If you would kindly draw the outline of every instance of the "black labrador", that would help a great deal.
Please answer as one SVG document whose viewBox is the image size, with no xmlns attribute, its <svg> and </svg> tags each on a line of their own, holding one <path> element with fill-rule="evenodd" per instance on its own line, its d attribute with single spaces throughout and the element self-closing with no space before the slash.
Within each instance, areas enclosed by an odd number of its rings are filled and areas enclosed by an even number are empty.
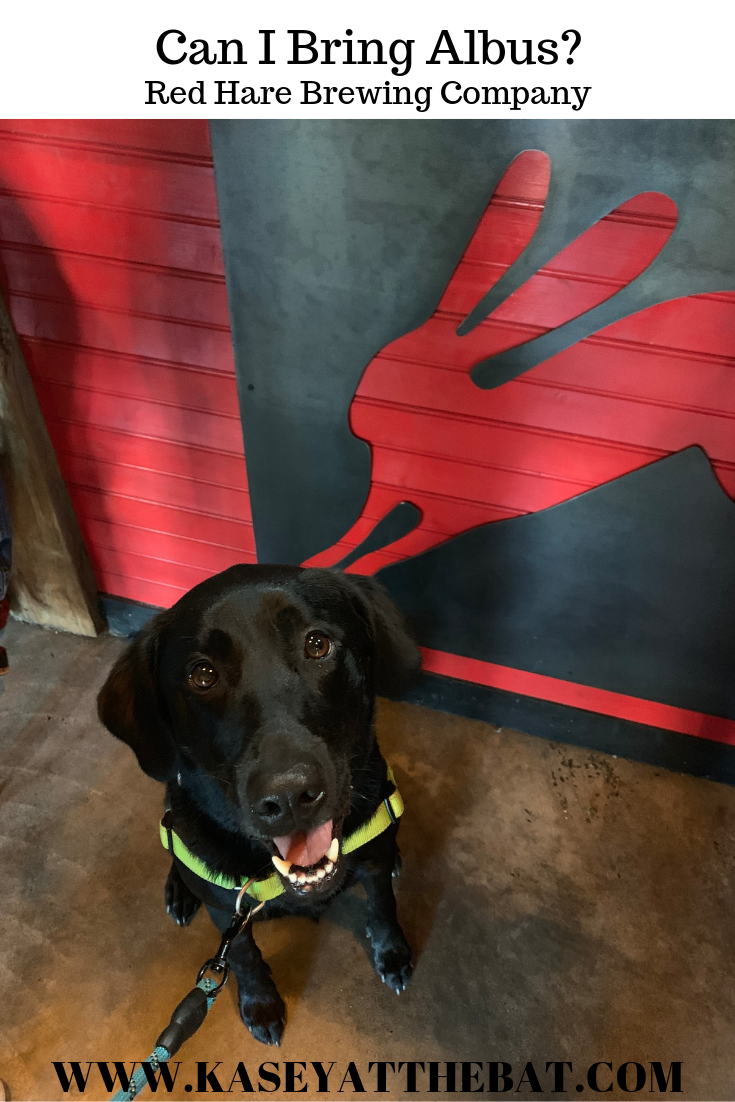
<svg viewBox="0 0 735 1102">
<path fill-rule="evenodd" d="M 419 653 L 388 594 L 372 578 L 290 566 L 238 565 L 196 586 L 170 609 L 155 616 L 114 665 L 98 699 L 99 718 L 109 731 L 132 747 L 144 772 L 165 784 L 173 829 L 188 849 L 210 869 L 239 881 L 277 870 L 284 893 L 266 903 L 261 916 L 301 915 L 316 918 L 346 886 L 361 880 L 367 890 L 367 931 L 374 967 L 385 983 L 400 994 L 412 974 L 411 951 L 398 922 L 391 878 L 399 866 L 396 821 L 368 843 L 346 855 L 341 842 L 369 820 L 394 788 L 374 734 L 375 695 L 395 693 L 420 663 Z M 230 962 L 237 979 L 242 1020 L 259 1042 L 280 1043 L 286 1009 L 248 927 L 233 945 Z M 220 932 L 232 918 L 236 891 L 211 884 L 175 857 L 165 887 L 166 906 L 178 925 L 188 925 L 203 901 Z"/>
</svg>

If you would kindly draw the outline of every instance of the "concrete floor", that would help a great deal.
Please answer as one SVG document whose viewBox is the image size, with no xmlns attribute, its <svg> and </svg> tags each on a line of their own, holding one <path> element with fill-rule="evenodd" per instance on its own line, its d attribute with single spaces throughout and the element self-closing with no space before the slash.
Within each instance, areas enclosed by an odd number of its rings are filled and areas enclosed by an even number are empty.
<svg viewBox="0 0 735 1102">
<path fill-rule="evenodd" d="M 377 981 L 366 956 L 360 894 L 345 894 L 319 926 L 291 918 L 260 926 L 256 935 L 289 1008 L 284 1046 L 274 1051 L 257 1044 L 238 1022 L 233 989 L 224 992 L 201 1030 L 180 1053 L 182 1064 L 171 1098 L 197 1098 L 196 1061 L 223 1062 L 217 1074 L 225 1091 L 242 1060 L 257 1092 L 259 1064 L 303 1060 L 304 1098 L 322 1097 L 311 1061 L 335 1062 L 328 1085 L 335 1096 L 353 1059 L 366 1091 L 355 1095 L 349 1077 L 339 1097 L 429 1098 L 427 1073 L 408 1094 L 405 1067 L 379 1096 L 369 1061 L 485 1061 L 481 1082 L 488 1086 L 487 1061 L 512 1063 L 513 1094 L 526 1061 L 533 1061 L 545 1097 L 597 1097 L 585 1083 L 586 1067 L 595 1061 L 683 1062 L 683 1098 L 734 1099 L 735 968 L 735 789 L 406 705 L 382 703 L 379 718 L 380 743 L 392 762 L 407 805 L 401 835 L 406 870 L 398 885 L 399 912 L 417 957 L 414 981 L 400 999 Z M 165 914 L 162 892 L 168 861 L 157 840 L 161 787 L 140 773 L 131 752 L 100 729 L 94 714 L 94 696 L 123 641 L 108 637 L 86 640 L 12 623 L 5 635 L 12 666 L 0 704 L 0 793 L 2 884 L 0 1073 L 18 1100 L 63 1098 L 51 1061 L 142 1060 L 218 940 L 205 914 L 182 931 Z M 555 1093 L 546 1061 L 572 1061 L 565 1095 Z M 108 1098 L 94 1066 L 85 1097 Z M 615 1084 L 605 1098 L 633 1097 Z M 470 1098 L 470 1084 L 452 1097 Z"/>
</svg>

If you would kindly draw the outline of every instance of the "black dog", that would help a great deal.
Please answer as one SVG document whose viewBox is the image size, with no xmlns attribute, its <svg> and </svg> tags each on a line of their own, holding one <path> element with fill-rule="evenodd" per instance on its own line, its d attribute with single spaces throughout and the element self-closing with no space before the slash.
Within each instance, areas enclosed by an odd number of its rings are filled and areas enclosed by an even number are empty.
<svg viewBox="0 0 735 1102">
<path fill-rule="evenodd" d="M 374 816 L 395 789 L 373 732 L 375 693 L 393 693 L 421 661 L 399 613 L 382 588 L 371 579 L 321 569 L 238 565 L 196 586 L 172 608 L 157 615 L 115 663 L 97 701 L 102 724 L 133 749 L 144 772 L 166 784 L 170 821 L 180 841 L 210 870 L 239 883 L 277 870 L 276 888 L 281 894 L 265 903 L 263 918 L 294 914 L 317 918 L 334 895 L 351 883 L 362 880 L 368 893 L 368 933 L 374 967 L 385 983 L 400 994 L 411 976 L 411 951 L 397 920 L 391 877 L 399 865 L 395 816 L 381 834 L 345 855 L 341 845 Z M 286 1009 L 248 927 L 233 945 L 230 961 L 238 982 L 241 1017 L 254 1036 L 264 1043 L 280 1043 Z M 165 887 L 166 906 L 179 925 L 187 925 L 203 901 L 220 932 L 232 918 L 236 890 L 212 884 L 175 856 Z"/>
</svg>

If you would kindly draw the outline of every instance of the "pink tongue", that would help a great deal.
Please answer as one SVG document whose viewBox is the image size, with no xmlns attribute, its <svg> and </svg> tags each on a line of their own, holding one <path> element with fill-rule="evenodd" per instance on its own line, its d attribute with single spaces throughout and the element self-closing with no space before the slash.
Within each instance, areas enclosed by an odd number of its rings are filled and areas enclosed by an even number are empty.
<svg viewBox="0 0 735 1102">
<path fill-rule="evenodd" d="M 330 820 L 314 830 L 307 833 L 302 831 L 272 839 L 282 858 L 300 866 L 307 867 L 317 863 L 326 853 L 332 841 L 332 832 L 333 822 Z"/>
</svg>

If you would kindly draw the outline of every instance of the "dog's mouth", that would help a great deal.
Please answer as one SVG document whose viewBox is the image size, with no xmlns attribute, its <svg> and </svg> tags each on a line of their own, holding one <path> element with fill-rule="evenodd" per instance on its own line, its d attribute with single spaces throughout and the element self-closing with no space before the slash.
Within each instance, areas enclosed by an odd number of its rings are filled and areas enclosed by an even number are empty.
<svg viewBox="0 0 735 1102">
<path fill-rule="evenodd" d="M 292 889 L 300 895 L 322 891 L 330 886 L 336 875 L 340 860 L 340 839 L 334 829 L 334 821 L 330 820 L 311 831 L 302 831 L 274 838 L 273 843 L 276 851 L 271 858 L 275 868 Z"/>
</svg>

